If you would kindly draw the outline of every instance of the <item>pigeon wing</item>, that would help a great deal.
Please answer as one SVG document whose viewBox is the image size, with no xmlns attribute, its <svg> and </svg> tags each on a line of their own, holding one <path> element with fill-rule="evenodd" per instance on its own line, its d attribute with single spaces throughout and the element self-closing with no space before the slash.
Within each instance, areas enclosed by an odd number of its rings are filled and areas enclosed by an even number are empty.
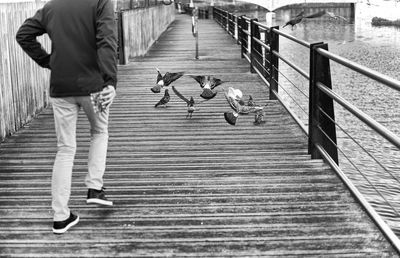
<svg viewBox="0 0 400 258">
<path fill-rule="evenodd" d="M 161 86 L 159 85 L 157 85 L 153 87 L 152 86 L 151 91 L 154 93 L 160 93 L 161 91 Z"/>
<path fill-rule="evenodd" d="M 213 92 L 212 90 L 208 88 L 204 88 L 203 92 L 199 95 L 203 98 L 207 100 L 214 98 L 217 94 L 217 92 Z"/>
<path fill-rule="evenodd" d="M 296 15 L 296 17 L 288 21 L 283 27 L 284 28 L 286 26 L 291 25 L 292 27 L 299 23 L 304 19 L 302 18 L 306 18 L 303 16 L 299 16 L 297 17 Z"/>
<path fill-rule="evenodd" d="M 233 112 L 225 112 L 224 115 L 224 117 L 227 123 L 229 123 L 229 124 L 234 126 L 236 123 L 238 118 L 238 114 Z"/>
<path fill-rule="evenodd" d="M 224 92 L 225 97 L 227 101 L 230 106 L 235 112 L 239 113 L 239 103 L 237 101 L 230 97 Z"/>
<path fill-rule="evenodd" d="M 165 104 L 165 97 L 162 97 L 155 105 L 155 107 L 159 107 L 157 106 L 161 105 Z"/>
<path fill-rule="evenodd" d="M 189 76 L 195 80 L 200 84 L 201 88 L 203 88 L 205 84 L 205 76 L 197 76 L 191 75 Z"/>
<path fill-rule="evenodd" d="M 322 16 L 326 14 L 326 11 L 324 10 L 322 11 L 320 11 L 306 16 L 303 18 L 308 18 L 308 19 L 321 17 Z"/>
<path fill-rule="evenodd" d="M 189 100 L 182 95 L 173 85 L 172 88 L 172 89 L 176 95 L 188 104 L 189 104 Z"/>
<path fill-rule="evenodd" d="M 303 17 L 304 15 L 304 10 L 303 10 L 294 17 Z"/>
<path fill-rule="evenodd" d="M 176 80 L 183 76 L 184 72 L 171 73 L 167 72 L 164 76 L 164 80 L 165 86 L 167 86 Z"/>
<path fill-rule="evenodd" d="M 345 17 L 337 15 L 332 12 L 328 12 L 327 10 L 326 14 L 330 16 L 332 18 L 337 19 L 341 19 L 345 21 L 347 21 L 347 19 Z"/>
<path fill-rule="evenodd" d="M 163 79 L 163 78 L 159 70 L 158 69 L 159 68 L 155 68 L 157 69 L 157 73 L 158 73 L 156 83 L 159 84 L 157 83 Z"/>
<path fill-rule="evenodd" d="M 213 78 L 209 81 L 211 81 L 211 86 L 210 84 L 211 89 L 213 89 L 218 86 L 222 84 L 223 83 L 225 83 L 221 80 L 216 78 Z"/>
</svg>

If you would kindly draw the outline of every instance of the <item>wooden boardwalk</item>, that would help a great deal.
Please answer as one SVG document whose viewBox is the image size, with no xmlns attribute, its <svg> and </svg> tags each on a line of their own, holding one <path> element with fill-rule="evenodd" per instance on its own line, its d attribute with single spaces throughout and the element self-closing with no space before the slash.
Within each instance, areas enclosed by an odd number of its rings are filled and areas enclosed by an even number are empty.
<svg viewBox="0 0 400 258">
<path fill-rule="evenodd" d="M 268 90 L 257 76 L 249 73 L 249 66 L 240 56 L 240 50 L 231 37 L 211 20 L 200 20 L 200 60 L 194 60 L 194 39 L 191 34 L 190 16 L 178 15 L 176 20 L 145 57 L 136 59 L 130 64 L 119 68 L 118 96 L 111 110 L 110 140 L 105 185 L 107 194 L 116 204 L 111 208 L 85 205 L 86 191 L 84 181 L 89 140 L 88 124 L 82 112 L 78 125 L 78 146 L 73 176 L 72 194 L 70 203 L 71 209 L 80 215 L 82 221 L 63 235 L 53 235 L 51 231 L 52 221 L 50 186 L 52 165 L 56 150 L 56 142 L 51 109 L 48 109 L 29 125 L 0 145 L 0 256 L 77 257 L 177 257 L 181 256 L 246 257 L 254 256 L 311 257 L 396 257 L 395 252 L 331 169 L 320 160 L 311 160 L 307 152 L 307 140 L 299 128 L 277 101 L 268 101 Z M 211 74 L 229 82 L 222 85 L 226 90 L 229 86 L 242 89 L 245 94 L 252 94 L 258 103 L 268 103 L 265 125 L 253 126 L 253 116 L 242 116 L 235 127 L 224 122 L 223 113 L 229 108 L 222 94 L 204 104 L 190 119 L 186 119 L 186 106 L 171 90 L 171 100 L 167 108 L 154 108 L 154 104 L 161 98 L 161 94 L 153 94 L 149 89 L 155 84 L 156 66 L 162 71 L 183 71 L 193 75 Z M 200 88 L 192 78 L 185 76 L 173 84 L 185 95 L 199 98 Z"/>
</svg>

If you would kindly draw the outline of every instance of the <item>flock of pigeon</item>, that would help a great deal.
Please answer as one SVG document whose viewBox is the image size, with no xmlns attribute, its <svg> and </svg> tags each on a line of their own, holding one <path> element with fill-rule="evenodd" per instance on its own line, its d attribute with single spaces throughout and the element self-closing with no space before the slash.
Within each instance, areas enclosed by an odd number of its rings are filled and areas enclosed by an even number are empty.
<svg viewBox="0 0 400 258">
<path fill-rule="evenodd" d="M 230 87 L 226 93 L 223 88 L 222 90 L 229 105 L 233 111 L 224 113 L 224 117 L 227 122 L 232 125 L 235 125 L 239 116 L 254 113 L 255 115 L 254 125 L 259 125 L 265 123 L 264 118 L 264 110 L 266 106 L 257 106 L 250 94 L 246 104 L 243 98 L 243 94 L 240 90 Z M 170 86 L 175 94 L 187 104 L 187 114 L 186 118 L 192 118 L 193 112 L 197 110 L 195 107 L 206 101 L 213 99 L 218 93 L 215 88 L 225 82 L 212 76 L 205 76 L 201 75 L 197 76 L 193 75 L 187 75 L 197 81 L 202 89 L 202 93 L 199 95 L 204 99 L 201 101 L 195 101 L 192 95 L 189 99 L 188 99 L 179 92 L 175 86 Z M 154 93 L 160 93 L 165 87 L 164 95 L 155 105 L 156 108 L 162 106 L 166 107 L 170 100 L 170 96 L 168 88 L 169 85 L 183 76 L 185 72 L 176 72 L 174 73 L 166 72 L 163 76 L 157 67 L 157 76 L 156 85 L 150 89 Z M 341 19 L 347 22 L 346 18 L 324 10 L 307 15 L 306 16 L 303 10 L 287 22 L 283 27 L 291 25 L 292 29 L 303 20 L 321 17 L 325 15 L 329 16 L 330 19 Z"/>
<path fill-rule="evenodd" d="M 264 108 L 267 106 L 257 106 L 250 94 L 246 104 L 243 98 L 243 94 L 241 90 L 230 87 L 226 93 L 223 88 L 222 91 L 229 105 L 233 110 L 229 112 L 224 112 L 224 117 L 227 123 L 231 125 L 236 125 L 237 120 L 240 115 L 247 115 L 251 113 L 255 113 L 255 118 L 254 125 L 260 125 L 264 123 Z M 202 90 L 200 96 L 204 99 L 200 101 L 195 101 L 192 95 L 189 99 L 188 99 L 179 92 L 175 86 L 171 86 L 174 93 L 187 104 L 187 114 L 186 118 L 192 118 L 193 112 L 196 111 L 196 106 L 204 102 L 212 99 L 216 96 L 218 92 L 215 88 L 225 82 L 212 76 L 205 76 L 201 75 L 197 76 L 193 75 L 187 75 L 194 79 L 200 86 Z M 163 76 L 160 71 L 157 67 L 157 76 L 156 85 L 150 89 L 154 93 L 160 93 L 163 88 L 164 90 L 164 95 L 155 105 L 155 107 L 166 107 L 170 100 L 170 96 L 168 87 L 170 84 L 183 76 L 185 72 L 178 72 L 174 73 L 166 72 Z"/>
</svg>

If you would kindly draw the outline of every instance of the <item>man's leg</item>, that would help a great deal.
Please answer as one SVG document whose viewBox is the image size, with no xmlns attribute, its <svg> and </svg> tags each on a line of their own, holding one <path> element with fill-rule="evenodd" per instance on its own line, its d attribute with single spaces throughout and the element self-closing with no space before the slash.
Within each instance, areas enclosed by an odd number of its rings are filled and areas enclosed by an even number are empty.
<svg viewBox="0 0 400 258">
<path fill-rule="evenodd" d="M 106 205 L 112 205 L 112 202 L 106 199 L 103 190 L 103 177 L 106 165 L 106 159 L 108 144 L 108 123 L 109 111 L 108 109 L 102 112 L 95 113 L 90 97 L 79 97 L 79 102 L 83 108 L 89 120 L 91 128 L 91 139 L 88 162 L 88 173 L 85 180 L 85 184 L 89 190 L 87 203 L 94 203 Z"/>
<path fill-rule="evenodd" d="M 57 152 L 53 168 L 52 181 L 52 205 L 54 212 L 54 221 L 57 222 L 64 221 L 70 218 L 71 214 L 68 206 L 68 202 L 70 197 L 72 170 L 76 149 L 76 124 L 79 108 L 72 96 L 67 98 L 51 98 L 54 115 L 55 126 L 57 137 Z M 76 217 L 75 220 L 77 222 Z"/>
</svg>

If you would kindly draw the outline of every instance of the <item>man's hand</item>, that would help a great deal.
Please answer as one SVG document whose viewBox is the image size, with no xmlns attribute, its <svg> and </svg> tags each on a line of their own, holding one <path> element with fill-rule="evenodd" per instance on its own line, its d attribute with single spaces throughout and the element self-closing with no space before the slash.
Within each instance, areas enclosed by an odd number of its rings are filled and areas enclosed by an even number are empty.
<svg viewBox="0 0 400 258">
<path fill-rule="evenodd" d="M 104 110 L 108 108 L 112 103 L 116 95 L 116 92 L 114 86 L 111 85 L 107 85 L 109 86 L 104 87 L 100 94 L 101 94 L 102 104 L 102 106 Z"/>
</svg>

